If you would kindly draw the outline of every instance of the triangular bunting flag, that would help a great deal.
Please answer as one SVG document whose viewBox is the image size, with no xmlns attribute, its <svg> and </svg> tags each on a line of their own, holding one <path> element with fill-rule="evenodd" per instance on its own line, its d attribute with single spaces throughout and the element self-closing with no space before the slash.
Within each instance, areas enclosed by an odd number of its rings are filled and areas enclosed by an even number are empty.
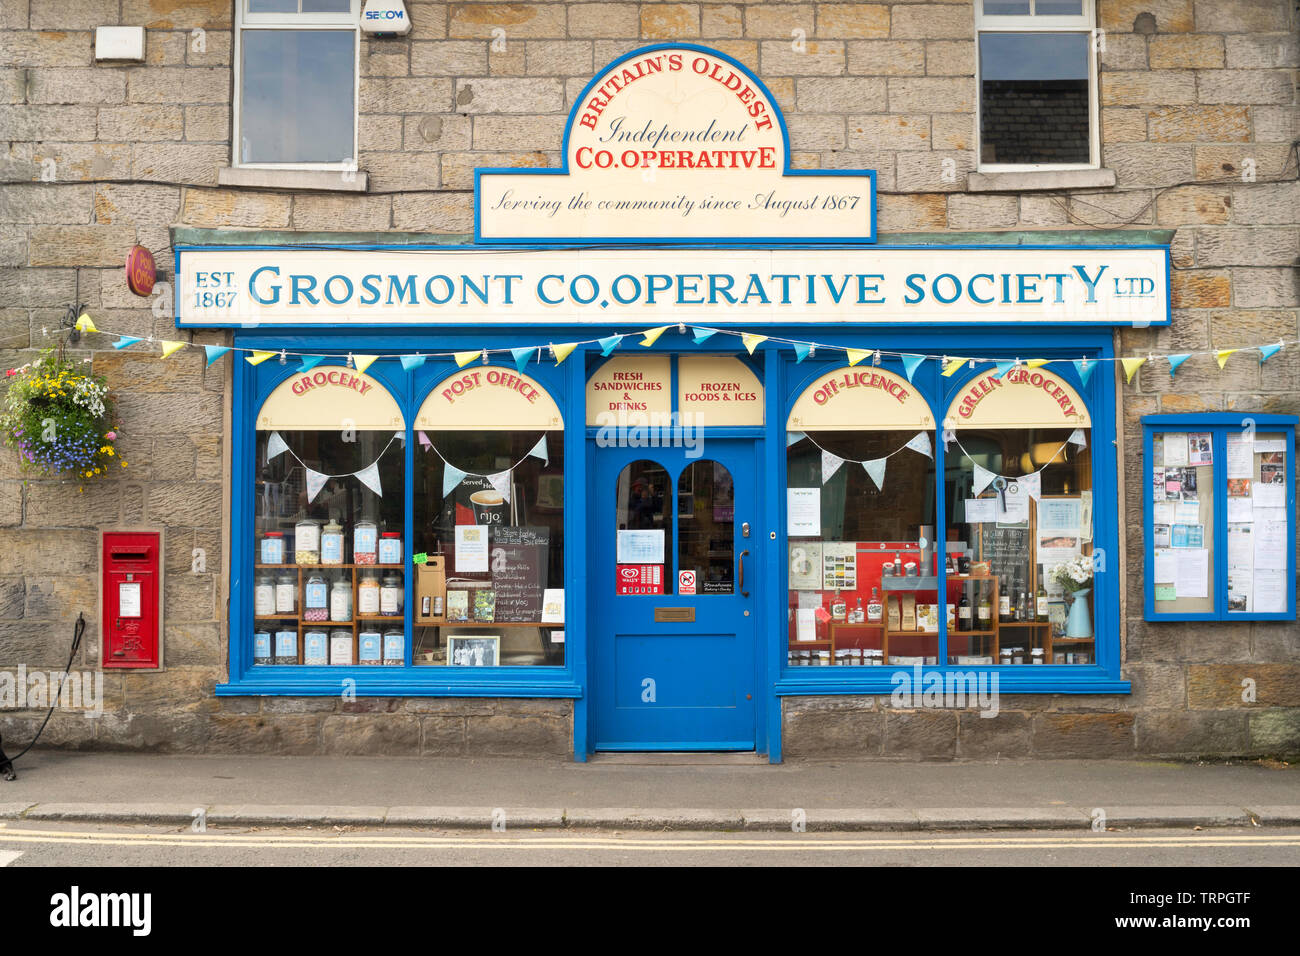
<svg viewBox="0 0 1300 956">
<path fill-rule="evenodd" d="M 273 431 L 268 438 L 266 453 L 266 458 L 268 462 L 289 449 L 287 445 L 277 431 Z"/>
<path fill-rule="evenodd" d="M 823 484 L 827 482 L 843 464 L 843 459 L 829 452 L 823 450 L 821 454 L 821 479 Z"/>
<path fill-rule="evenodd" d="M 564 344 L 551 344 L 550 347 L 555 359 L 556 365 L 560 365 L 573 351 L 577 347 L 578 343 L 566 343 Z"/>
<path fill-rule="evenodd" d="M 1000 380 L 1014 367 L 1016 363 L 1008 360 L 995 363 L 995 368 L 996 370 L 995 377 Z"/>
<path fill-rule="evenodd" d="M 978 496 L 993 480 L 997 476 L 993 473 L 977 464 L 973 464 L 973 477 L 972 494 Z"/>
<path fill-rule="evenodd" d="M 209 366 L 226 353 L 230 351 L 230 347 L 209 345 L 204 346 L 206 357 L 206 364 Z"/>
<path fill-rule="evenodd" d="M 187 343 L 183 341 L 160 340 L 160 344 L 162 348 L 161 358 L 165 359 L 169 357 L 177 351 L 184 347 Z"/>
<path fill-rule="evenodd" d="M 426 452 L 432 448 L 432 444 L 426 433 L 422 430 L 417 433 L 419 443 Z"/>
<path fill-rule="evenodd" d="M 90 316 L 86 313 L 82 313 L 75 323 L 75 327 L 78 331 L 85 332 L 98 332 Z"/>
<path fill-rule="evenodd" d="M 692 328 L 694 344 L 701 344 L 706 341 L 716 333 L 716 330 L 696 327 Z"/>
<path fill-rule="evenodd" d="M 246 356 L 245 359 L 250 365 L 258 365 L 275 355 L 275 351 L 254 350 L 251 356 Z"/>
<path fill-rule="evenodd" d="M 1041 474 L 1037 472 L 1017 479 L 1016 483 L 1027 491 L 1031 498 L 1038 499 L 1041 497 Z"/>
<path fill-rule="evenodd" d="M 806 437 L 804 433 L 799 431 L 792 431 L 787 433 L 786 447 L 789 447 Z"/>
<path fill-rule="evenodd" d="M 952 375 L 966 363 L 967 359 L 961 358 L 956 358 L 948 361 L 943 370 L 942 375 L 949 378 Z"/>
<path fill-rule="evenodd" d="M 329 476 L 315 471 L 309 468 L 305 468 L 305 479 L 306 489 L 308 496 L 308 502 L 311 503 L 329 479 Z"/>
<path fill-rule="evenodd" d="M 620 344 L 624 336 L 621 334 L 616 334 L 598 340 L 598 344 L 602 347 L 602 356 L 609 356 Z"/>
<path fill-rule="evenodd" d="M 639 344 L 644 347 L 649 347 L 655 344 L 658 339 L 668 328 L 668 326 L 662 326 L 644 332 L 642 341 Z"/>
<path fill-rule="evenodd" d="M 547 445 L 546 437 L 544 434 L 528 454 L 529 457 L 536 457 L 543 460 L 549 466 L 549 455 Z"/>
<path fill-rule="evenodd" d="M 797 357 L 797 364 L 806 359 L 812 353 L 812 345 L 804 343 L 794 343 L 793 348 Z"/>
<path fill-rule="evenodd" d="M 308 371 L 314 368 L 324 360 L 324 356 L 303 356 L 300 363 L 299 371 Z"/>
<path fill-rule="evenodd" d="M 1126 383 L 1131 383 L 1133 377 L 1136 372 L 1146 361 L 1146 357 L 1138 357 L 1134 358 L 1122 358 L 1121 362 L 1126 378 Z"/>
<path fill-rule="evenodd" d="M 490 483 L 495 490 L 500 494 L 507 503 L 510 502 L 511 494 L 511 471 L 508 470 L 487 476 Z"/>
<path fill-rule="evenodd" d="M 1080 378 L 1081 385 L 1086 387 L 1093 371 L 1096 363 L 1087 359 L 1073 360 L 1073 364 Z"/>
<path fill-rule="evenodd" d="M 421 355 L 415 355 L 413 356 L 400 356 L 400 362 L 403 369 L 408 371 L 419 367 L 426 363 L 426 357 Z"/>
<path fill-rule="evenodd" d="M 394 432 L 394 438 L 398 440 L 404 444 L 406 436 L 404 431 L 400 430 Z"/>
<path fill-rule="evenodd" d="M 444 461 L 443 499 L 447 498 L 451 493 L 466 477 L 467 473 Z"/>
<path fill-rule="evenodd" d="M 1191 353 L 1184 353 L 1182 354 L 1172 354 L 1167 356 L 1170 367 L 1170 376 L 1173 378 L 1181 364 L 1189 358 Z"/>
<path fill-rule="evenodd" d="M 476 350 L 472 351 L 462 351 L 454 353 L 453 357 L 458 367 L 464 367 L 470 363 L 480 358 L 482 354 L 482 350 Z"/>
<path fill-rule="evenodd" d="M 1260 364 L 1263 364 L 1269 358 L 1282 349 L 1283 345 L 1280 341 L 1279 343 L 1260 347 Z"/>
<path fill-rule="evenodd" d="M 753 354 L 756 347 L 768 338 L 767 336 L 750 333 L 742 333 L 742 341 L 749 354 Z"/>
<path fill-rule="evenodd" d="M 930 437 L 927 432 L 919 432 L 904 446 L 928 457 L 933 457 L 933 451 Z"/>
<path fill-rule="evenodd" d="M 356 371 L 363 373 L 367 370 L 369 366 L 375 362 L 379 356 L 375 355 L 354 355 L 354 362 Z"/>
<path fill-rule="evenodd" d="M 118 340 L 112 343 L 112 347 L 119 350 L 142 341 L 141 337 L 121 336 Z"/>
<path fill-rule="evenodd" d="M 1221 350 L 1216 352 L 1216 358 L 1221 371 L 1225 366 L 1226 362 L 1229 357 L 1239 349 L 1234 348 Z"/>
<path fill-rule="evenodd" d="M 1075 428 L 1067 440 L 1067 443 L 1079 445 L 1081 447 L 1087 447 L 1087 440 L 1086 433 L 1083 429 Z"/>
<path fill-rule="evenodd" d="M 855 349 L 845 349 L 848 360 L 850 366 L 854 366 L 872 355 L 870 350 Z"/>
<path fill-rule="evenodd" d="M 378 496 L 382 498 L 382 490 L 378 466 L 378 460 L 360 471 L 355 473 L 354 476 Z"/>
<path fill-rule="evenodd" d="M 914 354 L 906 353 L 901 356 L 904 368 L 908 381 L 911 382 L 915 371 L 924 360 L 925 356 Z"/>
<path fill-rule="evenodd" d="M 511 354 L 515 361 L 518 372 L 522 372 L 532 358 L 536 350 L 534 347 L 520 347 L 511 349 Z"/>
<path fill-rule="evenodd" d="M 883 484 L 886 468 L 887 458 L 881 458 L 862 462 L 863 466 L 869 476 L 879 491 L 883 489 Z"/>
<path fill-rule="evenodd" d="M 1040 359 L 1032 359 L 1025 362 L 1027 368 L 1038 368 L 1047 364 L 1052 360 Z"/>
</svg>

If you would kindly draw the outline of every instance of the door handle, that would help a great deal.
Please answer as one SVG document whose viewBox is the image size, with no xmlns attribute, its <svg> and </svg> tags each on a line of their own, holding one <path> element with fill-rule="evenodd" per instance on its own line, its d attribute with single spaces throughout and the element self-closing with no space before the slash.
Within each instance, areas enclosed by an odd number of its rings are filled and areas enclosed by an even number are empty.
<svg viewBox="0 0 1300 956">
<path fill-rule="evenodd" d="M 744 557 L 750 553 L 748 549 L 742 551 L 739 557 L 739 586 L 742 597 L 749 598 L 749 592 L 745 590 L 744 583 L 745 574 L 744 573 Z"/>
</svg>

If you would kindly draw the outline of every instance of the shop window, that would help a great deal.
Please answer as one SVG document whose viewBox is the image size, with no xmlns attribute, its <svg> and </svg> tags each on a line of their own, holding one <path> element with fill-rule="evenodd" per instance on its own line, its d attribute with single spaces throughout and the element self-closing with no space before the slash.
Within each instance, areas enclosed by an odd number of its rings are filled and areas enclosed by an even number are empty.
<svg viewBox="0 0 1300 956">
<path fill-rule="evenodd" d="M 561 414 L 551 396 L 531 377 L 498 367 L 460 371 L 434 386 L 417 414 L 414 483 L 415 552 L 426 557 L 416 571 L 414 665 L 489 667 L 564 665 L 564 449 Z"/>
<path fill-rule="evenodd" d="M 981 170 L 1037 168 L 1086 168 L 1098 165 L 1095 96 L 1096 76 L 1093 3 L 1082 0 L 980 0 L 977 9 L 979 156 Z"/>
<path fill-rule="evenodd" d="M 1144 418 L 1145 611 L 1147 620 L 1295 620 L 1294 451 L 1295 416 L 1216 414 L 1148 416 Z"/>
<path fill-rule="evenodd" d="M 733 594 L 734 590 L 734 490 L 731 472 L 718 461 L 700 460 L 687 465 L 679 479 L 677 492 L 678 510 L 678 568 L 695 572 L 694 585 L 697 595 Z"/>
<path fill-rule="evenodd" d="M 622 468 L 617 481 L 615 526 L 616 540 L 616 593 L 623 595 L 672 593 L 672 571 L 670 538 L 673 526 L 673 482 L 667 471 L 654 460 L 638 460 Z"/>
<path fill-rule="evenodd" d="M 402 544 L 405 514 L 404 424 L 396 402 L 377 380 L 346 368 L 324 365 L 286 380 L 268 396 L 257 416 L 254 523 L 257 540 L 253 588 L 253 665 L 403 665 L 407 656 L 404 624 L 405 566 Z"/>
<path fill-rule="evenodd" d="M 311 166 L 325 168 L 356 169 L 356 99 L 359 47 L 359 0 L 241 0 L 235 5 L 238 12 L 235 59 L 235 166 Z"/>
<path fill-rule="evenodd" d="M 929 407 L 906 378 L 882 369 L 841 368 L 814 378 L 794 405 L 787 426 L 788 663 L 795 666 L 938 664 L 939 655 L 938 583 L 934 562 L 935 466 L 931 436 L 935 423 Z"/>
</svg>

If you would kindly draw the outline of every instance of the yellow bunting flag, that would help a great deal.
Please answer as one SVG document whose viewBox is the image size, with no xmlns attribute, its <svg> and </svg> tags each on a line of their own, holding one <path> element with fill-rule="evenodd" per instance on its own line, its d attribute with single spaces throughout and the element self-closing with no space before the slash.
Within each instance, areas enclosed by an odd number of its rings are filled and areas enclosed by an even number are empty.
<svg viewBox="0 0 1300 956">
<path fill-rule="evenodd" d="M 762 342 L 767 340 L 767 336 L 750 333 L 742 333 L 742 341 L 751 356 L 756 348 Z"/>
<path fill-rule="evenodd" d="M 454 359 L 459 367 L 463 367 L 480 358 L 482 354 L 481 350 L 475 350 L 473 351 L 463 351 L 454 353 Z"/>
<path fill-rule="evenodd" d="M 161 357 L 165 359 L 169 357 L 177 351 L 184 347 L 187 343 L 183 341 L 160 340 L 160 344 L 162 348 L 162 352 Z"/>
<path fill-rule="evenodd" d="M 948 361 L 943 370 L 942 375 L 949 378 L 952 375 L 965 364 L 967 360 L 963 358 L 956 358 Z"/>
<path fill-rule="evenodd" d="M 1039 359 L 1033 359 L 1025 361 L 1025 365 L 1029 368 L 1036 368 L 1041 367 L 1053 360 Z"/>
<path fill-rule="evenodd" d="M 1234 348 L 1232 349 L 1226 349 L 1217 351 L 1216 356 L 1218 364 L 1221 370 L 1225 367 L 1226 362 L 1229 356 L 1239 349 Z"/>
<path fill-rule="evenodd" d="M 871 354 L 871 350 L 853 349 L 845 349 L 850 366 L 854 366 L 866 359 Z"/>
<path fill-rule="evenodd" d="M 246 357 L 246 361 L 252 365 L 257 365 L 278 354 L 273 351 L 268 351 L 254 350 L 251 356 Z"/>
<path fill-rule="evenodd" d="M 640 345 L 644 347 L 651 347 L 668 328 L 668 326 L 663 326 L 652 329 L 646 331 Z"/>
<path fill-rule="evenodd" d="M 1133 377 L 1136 372 L 1146 361 L 1146 357 L 1140 357 L 1136 358 L 1122 358 L 1121 362 L 1125 373 L 1126 383 L 1131 383 Z"/>
<path fill-rule="evenodd" d="M 551 344 L 550 347 L 554 355 L 555 359 L 557 365 L 562 364 L 571 353 L 577 347 L 578 343 L 567 343 L 563 344 Z"/>
<path fill-rule="evenodd" d="M 78 331 L 85 332 L 98 332 L 89 314 L 84 313 L 76 320 L 75 327 Z"/>
<path fill-rule="evenodd" d="M 369 366 L 378 359 L 378 355 L 354 355 L 354 361 L 355 367 L 358 372 L 364 373 Z"/>
</svg>

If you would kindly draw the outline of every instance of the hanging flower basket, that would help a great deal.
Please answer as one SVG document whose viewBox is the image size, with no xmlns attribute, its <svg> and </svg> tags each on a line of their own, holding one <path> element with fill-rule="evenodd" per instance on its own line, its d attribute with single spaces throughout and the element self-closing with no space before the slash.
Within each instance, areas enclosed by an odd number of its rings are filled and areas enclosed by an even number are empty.
<svg viewBox="0 0 1300 956">
<path fill-rule="evenodd" d="M 45 350 L 37 360 L 6 372 L 8 388 L 0 408 L 0 427 L 5 443 L 17 449 L 23 470 L 43 477 L 66 476 L 82 481 L 107 476 L 128 466 L 113 446 L 118 434 L 113 405 L 105 382 L 52 350 Z"/>
</svg>

